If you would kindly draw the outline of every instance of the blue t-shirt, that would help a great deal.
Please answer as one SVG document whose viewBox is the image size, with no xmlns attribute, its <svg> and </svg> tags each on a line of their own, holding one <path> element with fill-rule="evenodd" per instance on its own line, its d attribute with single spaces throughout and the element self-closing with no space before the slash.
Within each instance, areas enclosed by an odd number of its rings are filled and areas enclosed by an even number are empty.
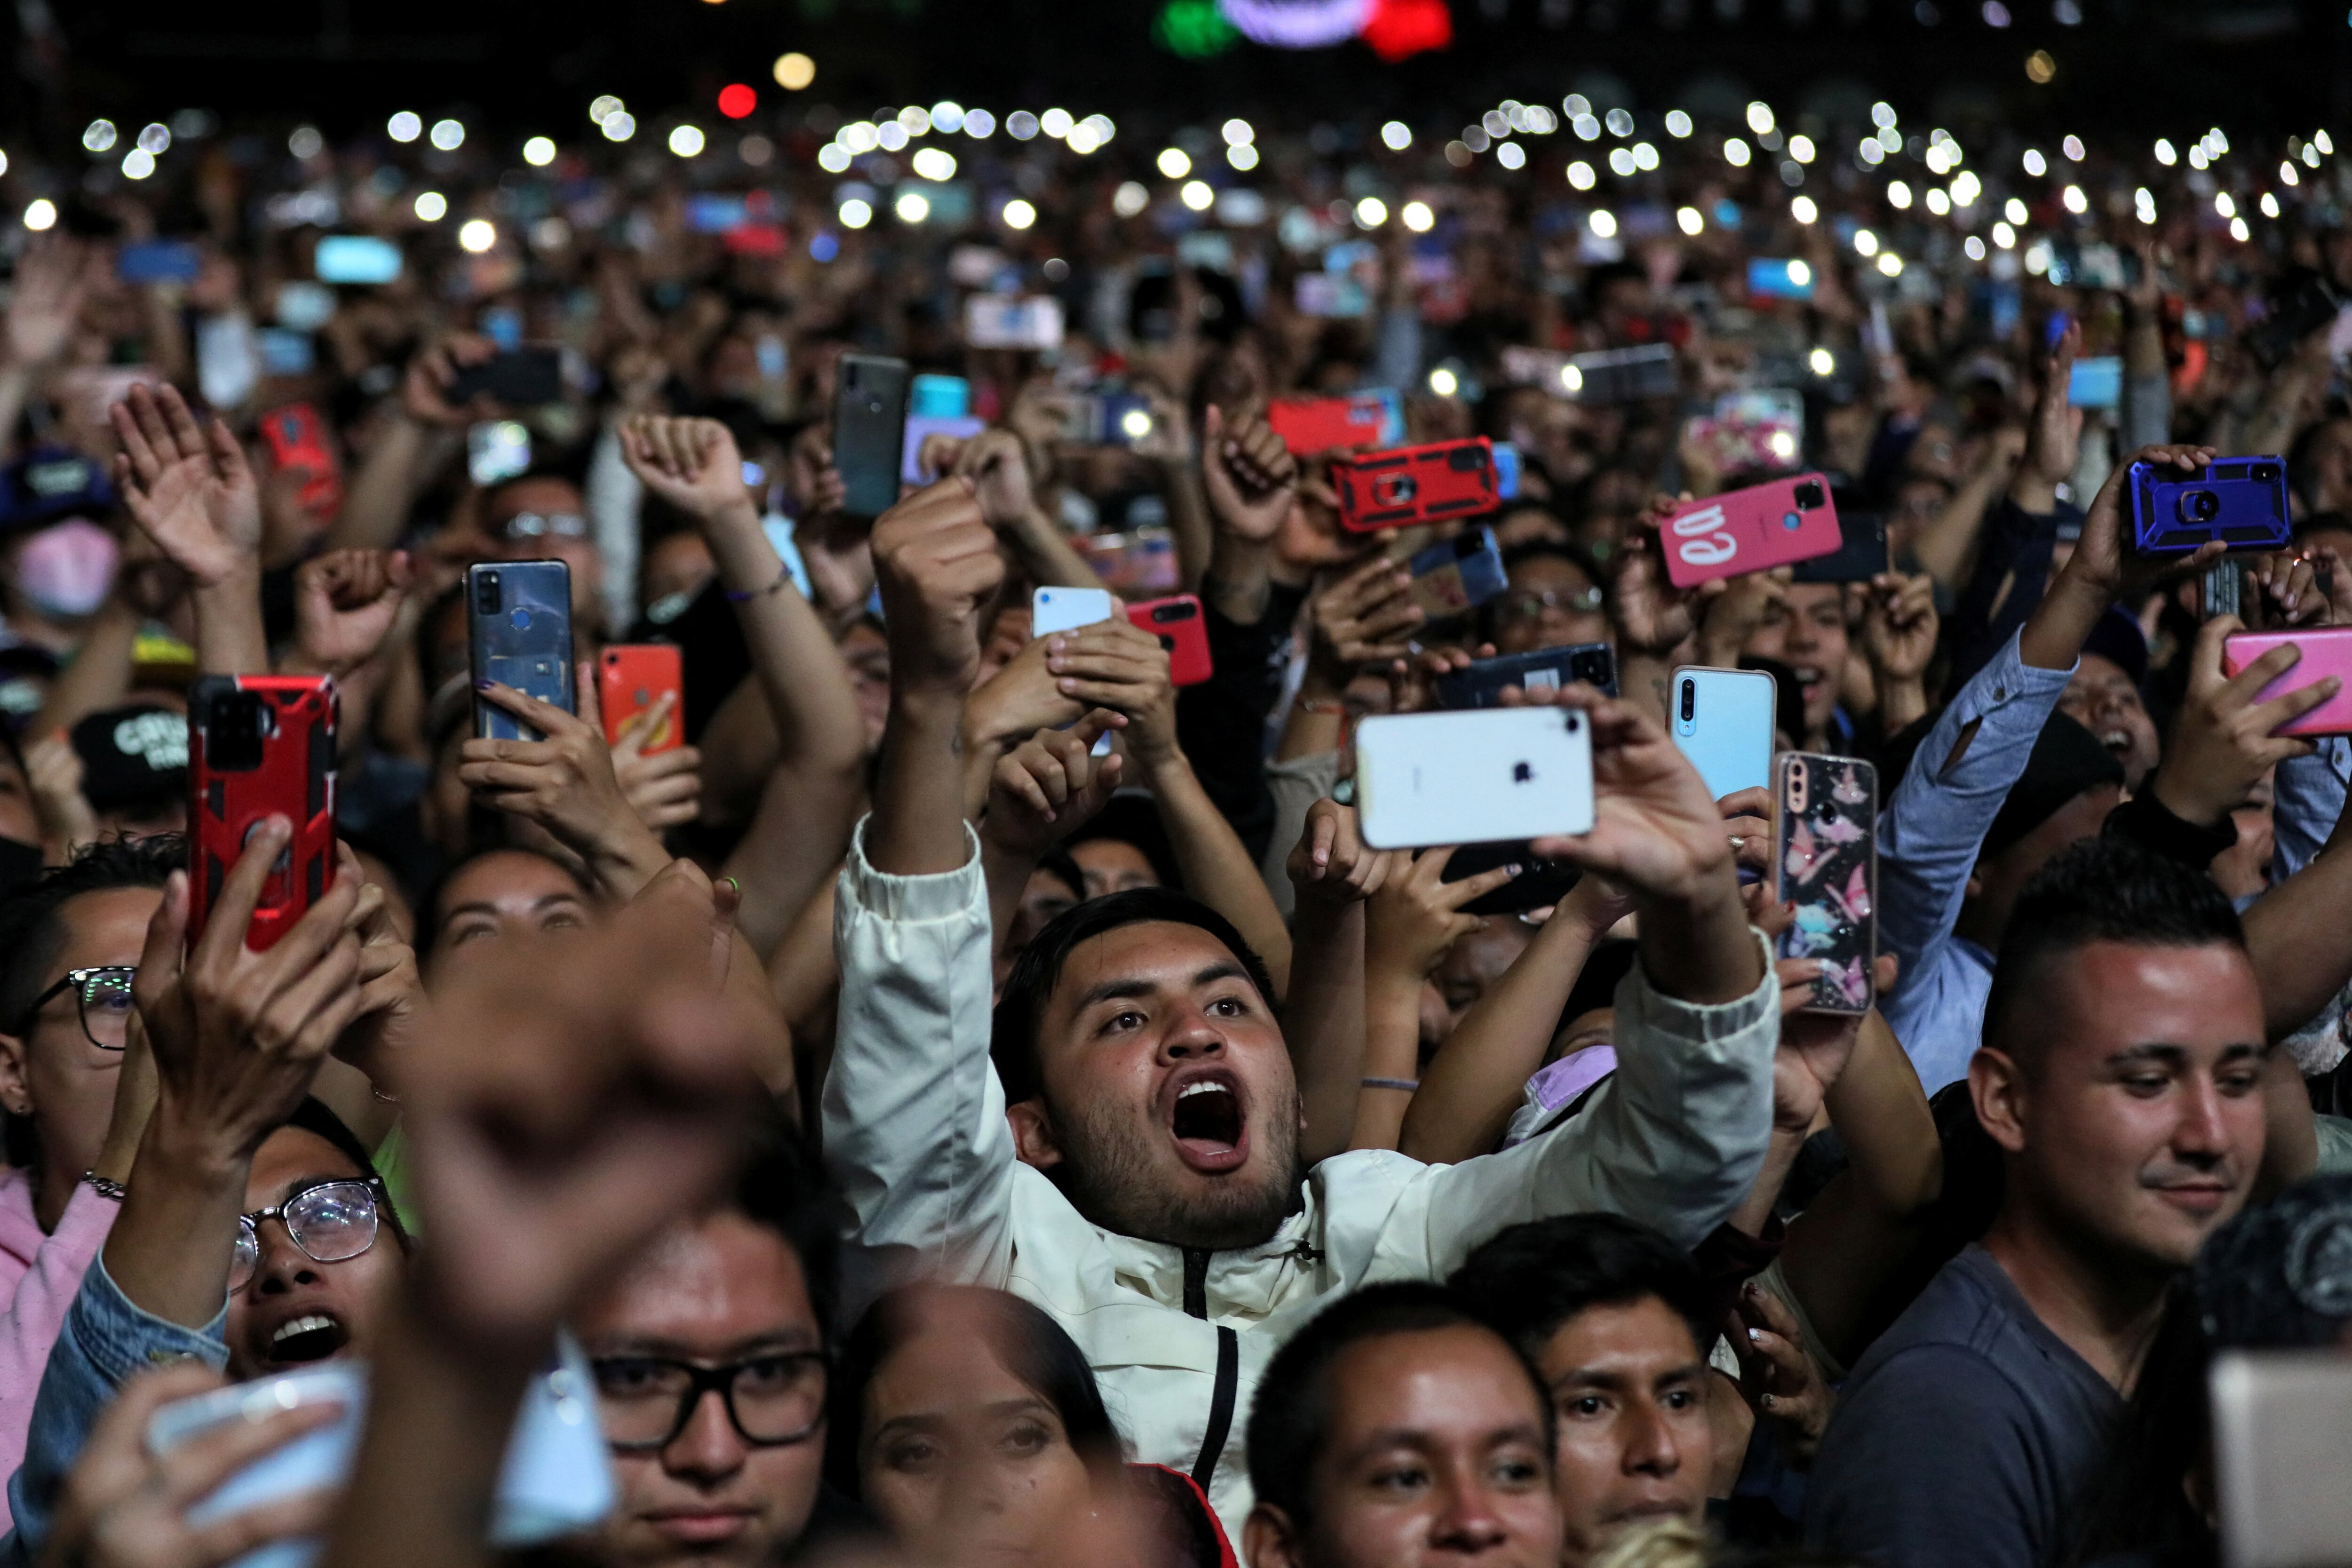
<svg viewBox="0 0 2352 1568">
<path fill-rule="evenodd" d="M 1973 1244 L 1945 1266 L 1910 1307 L 1865 1353 L 1844 1388 L 1811 1476 L 1804 1519 L 1806 1543 L 1892 1568 L 2045 1568 L 2064 1559 L 2082 1524 L 2082 1505 L 2124 1405 L 2111 1385 L 2037 1318 L 1997 1261 Z"/>
</svg>

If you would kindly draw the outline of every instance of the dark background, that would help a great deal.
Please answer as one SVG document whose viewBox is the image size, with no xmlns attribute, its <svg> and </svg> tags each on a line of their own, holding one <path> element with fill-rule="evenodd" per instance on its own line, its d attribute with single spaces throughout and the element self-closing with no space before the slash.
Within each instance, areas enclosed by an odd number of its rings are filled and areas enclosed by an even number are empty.
<svg viewBox="0 0 2352 1568">
<path fill-rule="evenodd" d="M 1508 95 L 1556 104 L 1569 89 L 1658 112 L 1711 84 L 1725 102 L 1761 96 L 1783 110 L 1886 97 L 1906 115 L 1958 127 L 1996 119 L 2027 132 L 2267 133 L 2343 124 L 2352 105 L 2352 34 L 2344 0 L 2081 0 L 2082 25 L 2059 26 L 2047 0 L 2010 0 L 2013 26 L 1988 26 L 1973 0 L 1940 0 L 1940 19 L 1925 25 L 1909 0 L 1454 0 L 1454 47 L 1388 67 L 1357 43 L 1312 53 L 1273 52 L 1244 42 L 1205 62 L 1181 61 L 1150 41 L 1160 0 L 415 0 L 190 5 L 152 0 L 19 0 L 0 15 L 0 35 L 16 67 L 0 100 L 0 135 L 56 155 L 98 114 L 135 124 L 193 105 L 218 111 L 231 127 L 316 122 L 333 138 L 380 127 L 392 108 L 459 114 L 470 125 L 574 140 L 589 133 L 583 108 L 596 92 L 619 92 L 642 121 L 678 110 L 711 123 L 716 89 L 735 79 L 761 89 L 761 121 L 823 102 L 853 112 L 948 97 L 1003 110 L 1056 103 L 1147 127 L 1207 121 L 1238 110 L 1275 128 L 1401 116 L 1425 132 L 1450 128 Z M 791 47 L 814 56 L 820 74 L 807 93 L 783 94 L 768 74 L 773 58 Z M 2057 58 L 2056 79 L 2034 87 L 2022 62 L 2038 47 Z"/>
</svg>

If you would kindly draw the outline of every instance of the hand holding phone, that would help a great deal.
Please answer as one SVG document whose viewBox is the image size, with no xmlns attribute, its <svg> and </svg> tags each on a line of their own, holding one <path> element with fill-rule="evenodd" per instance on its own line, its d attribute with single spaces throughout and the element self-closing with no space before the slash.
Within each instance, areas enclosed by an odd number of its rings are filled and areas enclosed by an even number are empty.
<svg viewBox="0 0 2352 1568">
<path fill-rule="evenodd" d="M 494 353 L 474 363 L 462 366 L 446 387 L 445 395 L 449 404 L 462 408 L 479 397 L 506 407 L 525 408 L 562 401 L 560 350 L 552 346 L 529 345 Z"/>
<path fill-rule="evenodd" d="M 604 648 L 599 662 L 599 705 L 606 740 L 617 748 L 635 728 L 645 731 L 639 738 L 638 752 L 651 757 L 683 744 L 683 662 L 681 650 L 674 644 L 613 645 Z"/>
<path fill-rule="evenodd" d="M 494 686 L 506 686 L 568 713 L 574 710 L 570 568 L 561 560 L 476 563 L 467 571 L 470 669 L 478 692 Z M 511 708 L 477 699 L 476 734 L 480 739 L 534 741 L 542 738 L 537 731 L 518 721 Z"/>
<path fill-rule="evenodd" d="M 205 676 L 192 688 L 189 705 L 190 939 L 204 932 L 249 843 L 268 822 L 288 823 L 287 845 L 238 919 L 249 947 L 266 952 L 286 935 L 320 897 L 333 872 L 339 698 L 328 677 Z"/>
<path fill-rule="evenodd" d="M 845 354 L 837 364 L 832 440 L 835 465 L 846 489 L 842 510 L 852 518 L 877 518 L 898 500 L 909 380 L 908 368 L 905 361 L 884 356 Z"/>
<path fill-rule="evenodd" d="M 1673 742 L 1693 763 L 1714 800 L 1748 789 L 1765 789 L 1771 784 L 1778 683 L 1766 672 L 1685 666 L 1673 670 L 1669 684 Z"/>
<path fill-rule="evenodd" d="M 1663 521 L 1658 532 L 1669 578 L 1678 587 L 1748 574 L 1837 552 L 1843 543 L 1826 475 L 1813 473 L 1733 490 L 1677 510 Z"/>
<path fill-rule="evenodd" d="M 1139 603 L 1127 608 L 1129 621 L 1155 637 L 1170 656 L 1171 682 L 1180 688 L 1207 681 L 1213 674 L 1213 659 L 1198 597 L 1188 594 Z"/>
<path fill-rule="evenodd" d="M 2126 469 L 2125 500 L 2134 549 L 2145 554 L 2184 554 L 2217 541 L 2231 550 L 2283 550 L 2292 539 L 2293 523 L 2284 460 L 2275 457 L 2214 458 L 2186 471 L 2172 464 L 2134 460 Z"/>
<path fill-rule="evenodd" d="M 1370 717 L 1356 731 L 1356 795 L 1363 841 L 1375 848 L 1402 848 L 1584 834 L 1594 823 L 1593 766 L 1590 726 L 1577 709 L 1546 706 Z"/>
<path fill-rule="evenodd" d="M 1330 468 L 1342 527 L 1359 532 L 1475 516 L 1498 509 L 1500 500 L 1490 440 L 1479 437 L 1371 453 L 1335 460 Z"/>
</svg>

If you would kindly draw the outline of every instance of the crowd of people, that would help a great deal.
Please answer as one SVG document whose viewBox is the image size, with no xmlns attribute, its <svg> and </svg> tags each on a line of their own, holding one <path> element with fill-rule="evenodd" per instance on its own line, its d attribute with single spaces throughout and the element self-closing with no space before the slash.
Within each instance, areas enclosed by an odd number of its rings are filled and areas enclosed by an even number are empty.
<svg viewBox="0 0 2352 1568">
<path fill-rule="evenodd" d="M 79 1568 L 209 1568 L 296 1541 L 324 1563 L 1124 1563 L 1265 1568 L 2218 1563 L 2225 1509 L 2208 1373 L 2231 1353 L 2352 1347 L 2352 744 L 2280 732 L 2341 683 L 2265 696 L 2294 652 L 2227 668 L 2231 633 L 2352 626 L 2352 412 L 2333 301 L 2352 278 L 2325 134 L 2269 158 L 2214 134 L 2143 157 L 1898 121 L 1682 123 L 1595 195 L 1601 122 L 1575 102 L 1432 134 L 1365 126 L 1171 135 L 1184 159 L 976 126 L 919 206 L 893 154 L 950 118 L 794 114 L 688 157 L 615 138 L 502 168 L 489 147 L 190 134 L 145 174 L 15 160 L 0 369 L 0 1447 L 10 1561 Z M 1506 862 L 1366 844 L 1353 801 L 1357 725 L 1437 706 L 1443 679 L 1487 657 L 1605 644 L 1617 684 L 1505 693 L 1580 711 L 1593 741 L 1594 825 Z M 1820 959 L 1785 957 L 1770 798 L 1712 795 L 1671 733 L 1668 672 L 1683 665 L 1770 674 L 1778 748 L 1875 765 L 1874 1007 L 1813 1011 Z M 339 698 L 332 860 L 268 942 L 248 942 L 301 825 L 273 816 L 209 868 L 190 866 L 189 689 L 201 675 L 327 676 Z M 1486 436 L 1516 454 L 1514 492 L 1482 518 L 1365 534 L 1340 527 L 1331 463 L 1276 433 L 1276 400 L 1385 390 L 1397 445 Z M 1888 569 L 1849 583 L 1766 571 L 1678 587 L 1657 529 L 1680 503 L 1801 471 L 1825 475 L 1849 531 L 1883 520 Z M 2132 547 L 2125 474 L 2278 457 L 2294 498 L 2289 547 L 2235 557 L 2236 614 L 2208 600 L 2216 551 L 2158 559 Z M 467 568 L 553 559 L 572 585 L 570 707 L 488 678 L 473 647 Z M 909 447 L 897 503 L 859 515 L 833 442 L 843 356 L 891 355 L 962 405 Z M 1034 636 L 1034 590 L 1110 588 L 1129 602 L 1195 595 L 1212 668 L 1180 686 L 1164 640 L 1124 617 Z M 1500 548 L 1502 591 L 1458 614 L 1416 591 L 1416 550 L 1485 527 Z M 607 647 L 674 647 L 680 689 L 608 731 L 596 671 Z M 501 404 L 477 373 L 531 344 L 562 350 L 545 400 Z M 592 1419 L 606 1460 L 528 1479 L 540 1426 Z M 1624 387 L 1572 356 L 1644 349 L 1665 381 Z M 299 1391 L 341 1361 L 367 1365 L 365 1410 Z M 2269 1496 L 2340 1489 L 2343 1457 L 2316 1451 Z M 394 262 L 376 281 L 332 281 L 341 239 Z"/>
</svg>

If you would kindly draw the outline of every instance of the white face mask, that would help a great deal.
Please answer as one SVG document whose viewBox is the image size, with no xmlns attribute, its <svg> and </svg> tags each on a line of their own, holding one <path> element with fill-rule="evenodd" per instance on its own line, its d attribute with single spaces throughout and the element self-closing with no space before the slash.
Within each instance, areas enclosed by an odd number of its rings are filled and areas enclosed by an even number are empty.
<svg viewBox="0 0 2352 1568">
<path fill-rule="evenodd" d="M 63 618 L 79 618 L 95 613 L 106 600 L 118 563 L 119 547 L 111 533 L 85 519 L 71 518 L 34 533 L 19 548 L 15 571 L 17 588 L 44 614 Z"/>
</svg>

